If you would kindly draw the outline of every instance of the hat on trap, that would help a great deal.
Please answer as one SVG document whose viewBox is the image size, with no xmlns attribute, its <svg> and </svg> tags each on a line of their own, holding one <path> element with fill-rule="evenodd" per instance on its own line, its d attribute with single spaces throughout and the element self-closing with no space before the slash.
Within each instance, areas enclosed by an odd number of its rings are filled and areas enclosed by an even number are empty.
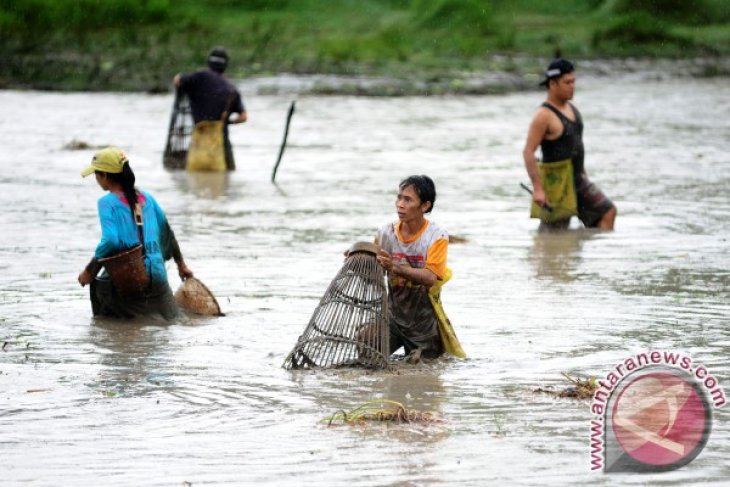
<svg viewBox="0 0 730 487">
<path fill-rule="evenodd" d="M 283 364 L 286 369 L 332 368 L 346 366 L 362 366 L 372 368 L 384 368 L 388 366 L 389 340 L 387 293 L 384 269 L 375 261 L 380 247 L 372 243 L 360 242 L 352 246 L 343 265 L 327 289 L 304 331 Z"/>
<path fill-rule="evenodd" d="M 184 310 L 197 314 L 203 315 L 224 316 L 215 297 L 209 289 L 198 279 L 194 277 L 189 277 L 179 286 L 174 295 L 177 305 Z"/>
</svg>

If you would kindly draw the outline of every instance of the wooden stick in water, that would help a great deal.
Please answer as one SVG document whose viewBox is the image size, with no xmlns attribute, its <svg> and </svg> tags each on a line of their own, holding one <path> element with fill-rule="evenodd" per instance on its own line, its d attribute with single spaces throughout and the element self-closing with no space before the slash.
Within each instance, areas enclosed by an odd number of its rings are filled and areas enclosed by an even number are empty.
<svg viewBox="0 0 730 487">
<path fill-rule="evenodd" d="M 295 109 L 295 101 L 292 101 L 288 112 L 283 140 L 280 149 L 277 160 L 273 169 L 272 174 L 271 180 L 274 184 L 277 170 L 282 158 L 283 153 L 286 145 L 290 123 L 293 114 Z"/>
</svg>

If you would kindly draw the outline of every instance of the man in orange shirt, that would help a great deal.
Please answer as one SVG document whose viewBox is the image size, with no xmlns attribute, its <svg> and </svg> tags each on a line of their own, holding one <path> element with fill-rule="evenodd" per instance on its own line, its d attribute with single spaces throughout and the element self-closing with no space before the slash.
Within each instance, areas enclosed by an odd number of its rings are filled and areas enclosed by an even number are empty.
<svg viewBox="0 0 730 487">
<path fill-rule="evenodd" d="M 383 226 L 378 232 L 375 242 L 384 250 L 376 259 L 388 273 L 389 307 L 391 311 L 390 332 L 390 354 L 401 347 L 416 360 L 421 356 L 434 359 L 444 353 L 445 349 L 439 329 L 439 319 L 429 296 L 429 290 L 440 281 L 446 281 L 447 267 L 448 232 L 440 226 L 424 217 L 432 210 L 436 197 L 435 185 L 427 175 L 409 176 L 400 183 L 396 204 L 398 221 Z"/>
</svg>

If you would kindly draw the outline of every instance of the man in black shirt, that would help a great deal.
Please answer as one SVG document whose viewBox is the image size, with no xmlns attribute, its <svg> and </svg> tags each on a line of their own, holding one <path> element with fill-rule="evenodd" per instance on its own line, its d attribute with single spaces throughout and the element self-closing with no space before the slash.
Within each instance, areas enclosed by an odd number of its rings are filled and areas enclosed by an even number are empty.
<svg viewBox="0 0 730 487">
<path fill-rule="evenodd" d="M 577 206 L 577 215 L 586 227 L 607 230 L 613 230 L 617 210 L 615 206 L 587 176 L 584 165 L 584 152 L 582 139 L 583 123 L 579 112 L 576 107 L 569 102 L 573 97 L 575 81 L 574 67 L 568 60 L 557 59 L 550 64 L 540 85 L 547 86 L 547 99 L 536 112 L 531 123 L 523 152 L 524 163 L 533 186 L 533 199 L 536 204 L 543 208 L 550 204 L 544 185 L 546 182 L 541 179 L 535 152 L 540 145 L 543 165 L 558 164 L 570 160 L 573 172 L 572 176 Z M 541 225 L 541 228 L 566 228 L 570 220 L 569 216 L 565 219 L 552 222 L 548 225 Z"/>
<path fill-rule="evenodd" d="M 223 76 L 228 63 L 228 55 L 225 49 L 216 47 L 209 52 L 207 60 L 209 69 L 184 74 L 180 73 L 175 76 L 173 80 L 176 87 L 188 96 L 194 121 L 197 125 L 200 121 L 215 121 L 224 120 L 224 138 L 227 169 L 231 170 L 235 169 L 235 165 L 228 135 L 227 125 L 247 122 L 247 114 L 239 92 L 231 82 Z"/>
</svg>

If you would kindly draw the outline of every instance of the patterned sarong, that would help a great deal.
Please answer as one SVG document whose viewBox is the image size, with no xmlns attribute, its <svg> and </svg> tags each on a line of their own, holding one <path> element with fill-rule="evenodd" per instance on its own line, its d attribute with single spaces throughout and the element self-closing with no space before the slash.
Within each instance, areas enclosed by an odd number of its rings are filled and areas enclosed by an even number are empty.
<svg viewBox="0 0 730 487">
<path fill-rule="evenodd" d="M 223 136 L 223 121 L 201 121 L 195 125 L 192 135 L 187 158 L 186 170 L 191 171 L 198 171 L 221 172 L 226 171 L 226 161 Z"/>
<path fill-rule="evenodd" d="M 562 161 L 538 164 L 538 168 L 541 182 L 552 211 L 542 208 L 533 200 L 530 214 L 530 218 L 537 218 L 545 222 L 554 222 L 564 220 L 578 214 L 572 161 L 568 159 Z"/>
</svg>

